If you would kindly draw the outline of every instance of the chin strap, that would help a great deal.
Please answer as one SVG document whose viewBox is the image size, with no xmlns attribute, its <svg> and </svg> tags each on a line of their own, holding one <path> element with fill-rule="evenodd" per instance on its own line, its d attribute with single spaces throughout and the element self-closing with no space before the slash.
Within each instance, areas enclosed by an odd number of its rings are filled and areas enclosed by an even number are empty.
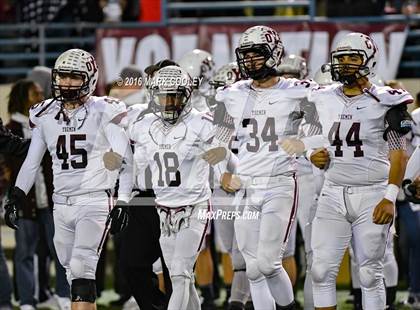
<svg viewBox="0 0 420 310">
<path fill-rule="evenodd" d="M 70 120 L 64 111 L 63 104 L 64 106 L 63 102 L 60 106 L 60 109 L 56 115 L 55 118 L 58 121 L 59 120 L 61 115 L 63 116 L 63 121 L 65 121 L 68 126 L 70 122 Z"/>
</svg>

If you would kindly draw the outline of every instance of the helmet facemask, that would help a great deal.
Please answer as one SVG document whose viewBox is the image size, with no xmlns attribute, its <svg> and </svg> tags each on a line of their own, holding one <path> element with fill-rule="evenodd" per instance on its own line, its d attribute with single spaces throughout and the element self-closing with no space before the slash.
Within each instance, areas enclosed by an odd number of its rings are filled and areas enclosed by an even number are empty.
<svg viewBox="0 0 420 310">
<path fill-rule="evenodd" d="M 342 83 L 349 86 L 353 85 L 360 79 L 366 77 L 371 73 L 368 64 L 368 62 L 372 59 L 368 58 L 367 54 L 364 50 L 354 49 L 347 49 L 342 51 L 338 50 L 331 53 L 331 72 L 332 80 Z M 363 61 L 360 65 L 354 64 L 347 64 L 339 63 L 339 57 L 346 55 L 359 55 Z"/>
<path fill-rule="evenodd" d="M 53 69 L 52 72 L 52 94 L 54 99 L 63 102 L 78 102 L 83 103 L 83 99 L 89 94 L 89 89 L 90 79 L 86 72 L 81 71 L 77 70 L 73 70 Z M 68 85 L 63 85 L 60 79 L 67 79 L 65 78 L 76 79 L 80 79 L 82 85 L 76 85 L 72 86 Z"/>
<path fill-rule="evenodd" d="M 163 121 L 171 125 L 175 125 L 181 119 L 187 115 L 191 110 L 189 103 L 191 92 L 186 88 L 179 85 L 177 89 L 169 90 L 160 90 L 156 88 L 152 90 L 152 102 L 153 110 L 156 115 L 160 116 Z"/>
<path fill-rule="evenodd" d="M 239 47 L 235 50 L 238 65 L 242 76 L 246 78 L 248 77 L 254 80 L 261 80 L 266 78 L 270 76 L 276 76 L 277 74 L 276 67 L 278 64 L 273 56 L 277 52 L 271 49 L 269 45 L 265 43 L 262 44 L 253 44 L 249 46 Z M 251 56 L 248 54 L 253 54 Z"/>
</svg>

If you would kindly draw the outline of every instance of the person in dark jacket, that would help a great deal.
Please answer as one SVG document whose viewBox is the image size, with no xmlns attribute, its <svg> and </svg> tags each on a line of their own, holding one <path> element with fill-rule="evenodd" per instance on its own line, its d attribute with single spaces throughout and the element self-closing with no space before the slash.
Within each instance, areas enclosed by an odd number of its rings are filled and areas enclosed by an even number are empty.
<svg viewBox="0 0 420 310">
<path fill-rule="evenodd" d="M 34 276 L 34 269 L 33 260 L 36 249 L 39 242 L 39 229 L 41 225 L 44 229 L 47 243 L 55 260 L 57 280 L 56 285 L 57 301 L 62 309 L 70 308 L 70 290 L 66 278 L 64 269 L 58 261 L 53 243 L 54 227 L 51 208 L 52 204 L 51 198 L 53 189 L 52 182 L 51 158 L 45 154 L 42 164 L 42 168 L 37 172 L 37 181 L 34 186 L 28 194 L 19 213 L 20 213 L 19 228 L 15 233 L 16 241 L 15 260 L 16 276 L 16 281 L 20 299 L 21 309 L 26 309 L 30 310 L 35 308 L 38 301 L 34 299 L 34 292 L 37 280 Z M 42 88 L 36 83 L 30 80 L 24 79 L 16 82 L 12 87 L 9 98 L 8 111 L 12 117 L 7 127 L 16 135 L 29 139 L 31 135 L 31 130 L 29 124 L 29 110 L 32 105 L 40 102 L 44 99 Z M 15 182 L 16 177 L 23 162 L 24 158 L 16 160 L 16 158 L 11 156 L 6 156 L 7 162 L 12 172 L 11 183 Z"/>
<path fill-rule="evenodd" d="M 29 148 L 30 140 L 28 139 L 24 139 L 18 136 L 13 134 L 10 130 L 5 127 L 1 118 L 0 119 L 0 154 L 4 154 L 11 155 L 24 158 Z"/>
<path fill-rule="evenodd" d="M 0 120 L 0 155 L 9 155 L 24 158 L 29 148 L 30 140 L 24 139 L 11 133 L 3 124 L 1 117 Z M 0 240 L 0 305 L 0 309 L 8 310 L 12 310 L 11 298 L 12 290 L 12 286 L 10 278 L 2 245 L 1 244 L 1 238 Z M 3 169 L 2 173 L 5 171 Z"/>
</svg>

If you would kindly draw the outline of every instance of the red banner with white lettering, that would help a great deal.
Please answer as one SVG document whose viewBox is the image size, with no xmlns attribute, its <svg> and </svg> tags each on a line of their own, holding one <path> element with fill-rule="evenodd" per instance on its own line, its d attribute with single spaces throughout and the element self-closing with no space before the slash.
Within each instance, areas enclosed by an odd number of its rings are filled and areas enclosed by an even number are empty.
<svg viewBox="0 0 420 310">
<path fill-rule="evenodd" d="M 131 29 L 98 29 L 96 35 L 97 40 L 96 49 L 96 56 L 100 70 L 100 90 L 106 84 L 118 78 L 121 71 L 126 65 L 135 64 L 142 70 L 149 65 L 167 57 L 176 61 L 185 53 L 193 49 L 198 48 L 206 50 L 213 54 L 217 68 L 235 59 L 234 52 L 242 32 L 252 25 L 208 25 L 202 24 L 198 25 L 160 27 Z M 306 57 L 309 68 L 309 78 L 315 73 L 321 65 L 329 61 L 329 54 L 331 49 L 342 36 L 350 32 L 360 32 L 370 35 L 379 47 L 378 74 L 385 80 L 395 78 L 402 53 L 407 34 L 404 24 L 358 24 L 336 23 L 318 23 L 298 22 L 285 24 L 266 24 L 279 32 L 287 54 L 296 54 Z"/>
</svg>

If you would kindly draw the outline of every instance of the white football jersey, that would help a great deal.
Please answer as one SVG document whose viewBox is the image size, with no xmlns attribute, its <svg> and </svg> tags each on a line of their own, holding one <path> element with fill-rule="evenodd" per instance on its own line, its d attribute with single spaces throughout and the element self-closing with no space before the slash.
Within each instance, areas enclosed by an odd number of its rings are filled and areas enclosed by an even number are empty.
<svg viewBox="0 0 420 310">
<path fill-rule="evenodd" d="M 191 104 L 193 108 L 200 112 L 208 112 L 210 111 L 205 98 L 198 90 L 194 90 L 192 93 L 191 98 Z"/>
<path fill-rule="evenodd" d="M 127 112 L 127 120 L 126 124 L 127 124 L 126 130 L 129 137 L 132 135 L 131 132 L 134 128 L 134 124 L 142 120 L 145 114 L 152 113 L 152 111 L 147 111 L 149 105 L 146 103 L 139 104 L 135 104 L 128 107 Z M 150 168 L 147 168 L 147 172 L 143 173 L 144 177 L 140 178 L 140 177 L 136 178 L 135 183 L 135 187 L 144 190 L 148 189 L 152 189 Z M 134 141 L 131 141 L 132 145 L 134 145 Z M 137 174 L 135 171 L 135 175 Z"/>
<path fill-rule="evenodd" d="M 148 103 L 142 103 L 140 104 L 136 104 L 132 105 L 127 108 L 127 115 L 125 124 L 127 130 L 129 133 L 134 124 L 136 122 L 142 117 L 141 113 L 146 113 L 143 111 L 146 111 L 148 107 Z"/>
<path fill-rule="evenodd" d="M 307 96 L 308 92 L 315 84 L 311 81 L 302 81 L 295 79 L 287 79 L 281 78 L 277 84 L 270 88 L 264 89 L 251 86 L 252 80 L 239 81 L 223 89 L 219 89 L 216 95 L 216 100 L 224 103 L 228 114 L 234 118 L 236 142 L 239 150 L 238 155 L 239 160 L 237 171 L 239 175 L 262 176 L 274 176 L 295 171 L 296 158 L 287 154 L 277 143 L 287 137 L 297 137 L 299 127 L 305 113 L 302 108 L 302 103 Z"/>
<path fill-rule="evenodd" d="M 144 178 L 143 170 L 149 165 L 152 172 L 152 182 L 157 204 L 169 207 L 176 207 L 188 205 L 194 205 L 209 199 L 211 195 L 209 180 L 209 164 L 201 158 L 202 154 L 211 147 L 211 142 L 213 135 L 213 119 L 211 114 L 193 110 L 174 126 L 168 126 L 157 115 L 147 114 L 142 120 L 135 123 L 130 133 L 130 138 L 135 144 L 135 150 L 134 157 L 137 168 L 138 178 Z"/>
<path fill-rule="evenodd" d="M 110 150 L 111 146 L 104 133 L 104 129 L 110 122 L 121 125 L 126 113 L 125 103 L 110 97 L 99 97 L 91 96 L 85 104 L 73 110 L 61 112 L 60 102 L 49 99 L 33 107 L 30 111 L 30 121 L 32 127 L 37 127 L 43 139 L 52 158 L 52 165 L 54 177 L 54 193 L 69 196 L 89 193 L 114 188 L 118 171 L 112 172 L 104 168 L 103 157 L 104 153 Z M 69 121 L 65 122 L 63 112 L 68 115 Z"/>
<path fill-rule="evenodd" d="M 388 147 L 383 135 L 386 128 L 385 116 L 390 107 L 403 103 L 412 103 L 412 96 L 407 91 L 372 85 L 369 91 L 357 96 L 349 97 L 343 94 L 341 83 L 312 89 L 309 96 L 309 100 L 315 103 L 322 127 L 322 134 L 330 156 L 330 163 L 325 175 L 325 179 L 337 184 L 347 186 L 359 186 L 376 184 L 387 181 L 389 172 Z"/>
</svg>

